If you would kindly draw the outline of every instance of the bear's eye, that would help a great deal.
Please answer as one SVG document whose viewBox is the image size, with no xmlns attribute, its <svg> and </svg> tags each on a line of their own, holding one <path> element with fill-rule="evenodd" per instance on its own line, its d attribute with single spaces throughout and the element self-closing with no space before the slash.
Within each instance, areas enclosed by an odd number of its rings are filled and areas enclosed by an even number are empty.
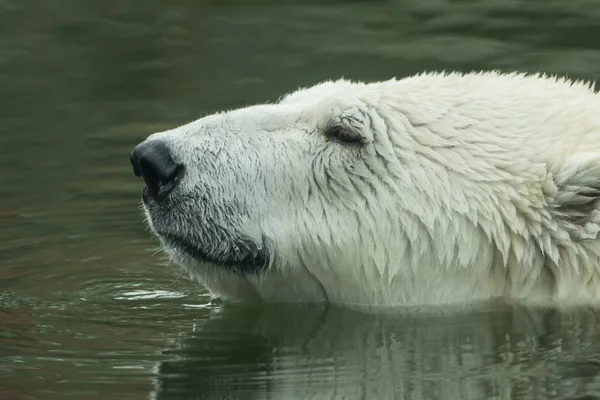
<svg viewBox="0 0 600 400">
<path fill-rule="evenodd" d="M 340 143 L 345 145 L 352 146 L 359 146 L 363 144 L 363 137 L 358 134 L 354 131 L 344 126 L 334 125 L 325 130 L 325 136 L 329 139 Z"/>
</svg>

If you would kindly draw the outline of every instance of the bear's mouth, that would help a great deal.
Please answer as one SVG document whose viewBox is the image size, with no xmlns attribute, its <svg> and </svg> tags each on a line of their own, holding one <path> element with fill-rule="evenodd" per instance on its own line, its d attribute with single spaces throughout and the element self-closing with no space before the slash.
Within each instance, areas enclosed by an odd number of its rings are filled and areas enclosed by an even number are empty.
<svg viewBox="0 0 600 400">
<path fill-rule="evenodd" d="M 259 274 L 268 267 L 270 258 L 265 246 L 259 246 L 250 240 L 243 238 L 238 238 L 234 244 L 224 246 L 216 243 L 212 246 L 201 246 L 181 236 L 170 233 L 162 234 L 157 232 L 158 237 L 163 241 L 168 252 L 179 252 L 195 261 L 200 262 L 213 264 L 225 268 L 229 271 L 244 275 L 255 274 Z"/>
<path fill-rule="evenodd" d="M 264 271 L 270 264 L 271 257 L 267 249 L 265 236 L 259 242 L 233 229 L 226 229 L 211 217 L 201 217 L 190 218 L 194 213 L 190 211 L 180 197 L 170 197 L 161 202 L 157 202 L 148 195 L 148 191 L 145 187 L 141 195 L 151 231 L 159 238 L 168 254 L 177 262 L 195 262 L 212 264 L 225 270 L 243 275 L 256 275 Z"/>
</svg>

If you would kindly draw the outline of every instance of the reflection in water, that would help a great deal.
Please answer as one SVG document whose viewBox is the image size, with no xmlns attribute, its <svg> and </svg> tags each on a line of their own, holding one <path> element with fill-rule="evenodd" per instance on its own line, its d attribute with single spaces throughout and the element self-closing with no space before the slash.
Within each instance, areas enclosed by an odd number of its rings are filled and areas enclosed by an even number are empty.
<svg viewBox="0 0 600 400">
<path fill-rule="evenodd" d="M 600 79 L 600 3 L 587 0 L 483 0 L 475 2 L 453 0 L 387 1 L 327 0 L 242 0 L 161 2 L 142 0 L 122 2 L 64 0 L 59 2 L 0 0 L 0 295 L 0 399 L 129 398 L 133 399 L 182 397 L 219 398 L 324 398 L 489 399 L 589 399 L 599 396 L 597 310 L 555 311 L 499 307 L 440 314 L 406 312 L 394 315 L 375 315 L 334 308 L 271 307 L 258 310 L 234 305 L 223 307 L 211 303 L 204 292 L 164 262 L 142 221 L 139 210 L 140 182 L 132 177 L 127 157 L 133 146 L 150 133 L 175 126 L 214 111 L 277 99 L 281 94 L 319 80 L 342 77 L 367 80 L 404 76 L 425 70 L 494 68 L 565 73 L 574 78 Z"/>
<path fill-rule="evenodd" d="M 329 307 L 271 307 L 258 310 L 231 305 L 215 312 L 192 331 L 173 340 L 158 367 L 153 399 L 184 398 L 274 398 L 350 398 L 373 399 L 403 398 L 419 399 L 600 399 L 600 333 L 597 322 L 600 313 L 585 309 L 564 311 L 546 310 L 531 310 L 501 306 L 481 308 L 476 311 L 397 311 L 383 314 L 364 313 Z"/>
</svg>

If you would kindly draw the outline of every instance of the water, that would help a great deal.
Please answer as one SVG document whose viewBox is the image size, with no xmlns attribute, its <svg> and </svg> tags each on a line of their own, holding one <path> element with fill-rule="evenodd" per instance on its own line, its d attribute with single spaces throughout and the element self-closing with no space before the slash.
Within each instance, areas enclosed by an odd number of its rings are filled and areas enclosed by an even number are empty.
<svg viewBox="0 0 600 400">
<path fill-rule="evenodd" d="M 547 310 L 490 305 L 469 310 L 401 311 L 375 314 L 332 307 L 252 307 L 211 302 L 204 291 L 166 263 L 143 224 L 139 207 L 141 182 L 133 177 L 127 158 L 132 147 L 149 133 L 186 122 L 213 111 L 276 99 L 285 92 L 329 78 L 382 79 L 435 69 L 467 70 L 480 68 L 565 73 L 575 78 L 600 79 L 600 4 L 593 0 L 371 1 L 348 0 L 306 1 L 200 1 L 0 0 L 0 399 L 121 398 L 125 399 L 220 398 L 475 399 L 600 399 L 600 311 L 591 309 Z"/>
</svg>

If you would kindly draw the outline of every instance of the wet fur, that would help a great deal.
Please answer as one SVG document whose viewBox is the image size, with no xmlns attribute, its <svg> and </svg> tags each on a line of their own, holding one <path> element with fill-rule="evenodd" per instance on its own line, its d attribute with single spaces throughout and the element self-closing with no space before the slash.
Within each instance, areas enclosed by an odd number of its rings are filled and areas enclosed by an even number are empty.
<svg viewBox="0 0 600 400">
<path fill-rule="evenodd" d="M 339 80 L 296 91 L 274 104 L 257 105 L 209 116 L 175 129 L 153 135 L 148 140 L 166 140 L 186 172 L 177 190 L 163 203 L 146 203 L 147 217 L 170 256 L 219 297 L 272 301 L 328 301 L 345 304 L 382 305 L 461 302 L 495 297 L 532 302 L 598 302 L 600 298 L 600 209 L 600 100 L 590 84 L 545 76 L 488 72 L 475 74 L 429 73 L 404 79 L 366 84 Z M 360 137 L 359 145 L 346 145 L 332 134 L 331 126 Z M 170 238 L 177 237 L 199 250 L 196 255 Z"/>
</svg>

